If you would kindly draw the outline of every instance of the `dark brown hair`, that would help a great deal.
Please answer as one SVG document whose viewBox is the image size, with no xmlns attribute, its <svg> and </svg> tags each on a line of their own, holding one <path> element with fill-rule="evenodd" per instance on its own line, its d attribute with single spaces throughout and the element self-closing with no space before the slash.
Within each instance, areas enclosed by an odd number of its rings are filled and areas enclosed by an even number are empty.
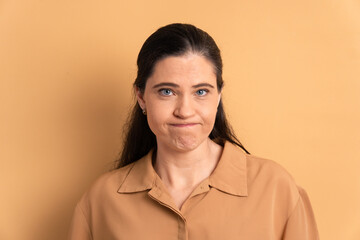
<svg viewBox="0 0 360 240">
<path fill-rule="evenodd" d="M 218 92 L 222 90 L 223 85 L 222 70 L 223 66 L 220 51 L 212 37 L 204 31 L 192 25 L 175 23 L 162 27 L 153 33 L 144 43 L 139 53 L 137 60 L 138 71 L 134 86 L 143 92 L 145 89 L 147 80 L 151 75 L 154 69 L 155 64 L 160 60 L 168 56 L 180 56 L 190 52 L 199 54 L 207 59 L 213 64 L 216 75 Z M 120 168 L 137 160 L 144 156 L 152 149 L 157 147 L 156 138 L 150 129 L 146 118 L 137 102 L 136 102 L 133 108 L 126 125 L 124 127 L 126 133 L 122 152 L 119 160 L 117 161 L 116 168 Z M 213 129 L 209 135 L 210 139 L 223 146 L 226 141 L 236 144 L 246 152 L 248 152 L 236 137 L 226 118 L 222 102 L 220 99 Z"/>
</svg>

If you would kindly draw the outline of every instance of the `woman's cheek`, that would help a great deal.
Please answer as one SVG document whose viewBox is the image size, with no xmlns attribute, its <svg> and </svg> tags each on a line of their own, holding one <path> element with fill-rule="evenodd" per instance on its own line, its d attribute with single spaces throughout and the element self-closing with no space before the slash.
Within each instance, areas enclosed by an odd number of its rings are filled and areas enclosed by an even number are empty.
<svg viewBox="0 0 360 240">
<path fill-rule="evenodd" d="M 155 135 L 159 135 L 160 133 L 165 131 L 166 122 L 167 117 L 166 108 L 163 108 L 159 106 L 159 107 L 151 109 L 148 113 L 147 120 L 148 118 L 148 123 L 151 130 Z"/>
</svg>

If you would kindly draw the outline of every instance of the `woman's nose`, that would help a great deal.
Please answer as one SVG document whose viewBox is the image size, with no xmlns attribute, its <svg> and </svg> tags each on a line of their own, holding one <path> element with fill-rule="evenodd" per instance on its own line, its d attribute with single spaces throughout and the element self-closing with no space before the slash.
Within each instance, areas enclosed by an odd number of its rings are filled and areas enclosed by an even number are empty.
<svg viewBox="0 0 360 240">
<path fill-rule="evenodd" d="M 176 106 L 174 111 L 174 115 L 177 117 L 182 118 L 188 118 L 194 115 L 195 111 L 193 102 L 191 101 L 191 97 L 189 96 L 182 96 L 181 98 L 180 96 L 176 104 Z"/>
</svg>

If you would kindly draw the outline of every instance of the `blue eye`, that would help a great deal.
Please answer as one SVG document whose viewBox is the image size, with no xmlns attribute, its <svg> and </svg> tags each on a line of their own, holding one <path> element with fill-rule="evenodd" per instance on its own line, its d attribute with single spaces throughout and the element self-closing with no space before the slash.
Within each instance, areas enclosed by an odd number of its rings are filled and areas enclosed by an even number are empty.
<svg viewBox="0 0 360 240">
<path fill-rule="evenodd" d="M 208 92 L 208 90 L 202 89 L 198 90 L 197 89 L 196 94 L 199 96 L 203 96 L 207 94 Z"/>
<path fill-rule="evenodd" d="M 174 95 L 173 94 L 172 90 L 168 89 L 160 89 L 159 91 L 161 95 L 168 96 Z"/>
</svg>

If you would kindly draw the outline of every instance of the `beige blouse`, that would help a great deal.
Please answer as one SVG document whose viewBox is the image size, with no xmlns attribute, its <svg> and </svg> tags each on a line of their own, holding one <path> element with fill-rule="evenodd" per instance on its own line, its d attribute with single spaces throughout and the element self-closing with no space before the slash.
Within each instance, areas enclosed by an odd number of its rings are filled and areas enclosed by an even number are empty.
<svg viewBox="0 0 360 240">
<path fill-rule="evenodd" d="M 248 240 L 312 240 L 319 239 L 316 224 L 309 200 L 304 190 L 298 187 L 290 175 L 280 166 L 272 161 L 263 159 L 246 154 L 238 147 L 226 142 L 219 162 L 215 170 L 208 178 L 201 182 L 184 203 L 181 209 L 177 208 L 157 173 L 153 169 L 151 157 L 151 152 L 139 160 L 122 168 L 105 174 L 98 179 L 87 193 L 85 193 L 77 205 L 74 214 L 69 236 L 70 240 L 136 240 L 152 239 L 157 240 L 221 240 L 241 239 Z"/>
</svg>

